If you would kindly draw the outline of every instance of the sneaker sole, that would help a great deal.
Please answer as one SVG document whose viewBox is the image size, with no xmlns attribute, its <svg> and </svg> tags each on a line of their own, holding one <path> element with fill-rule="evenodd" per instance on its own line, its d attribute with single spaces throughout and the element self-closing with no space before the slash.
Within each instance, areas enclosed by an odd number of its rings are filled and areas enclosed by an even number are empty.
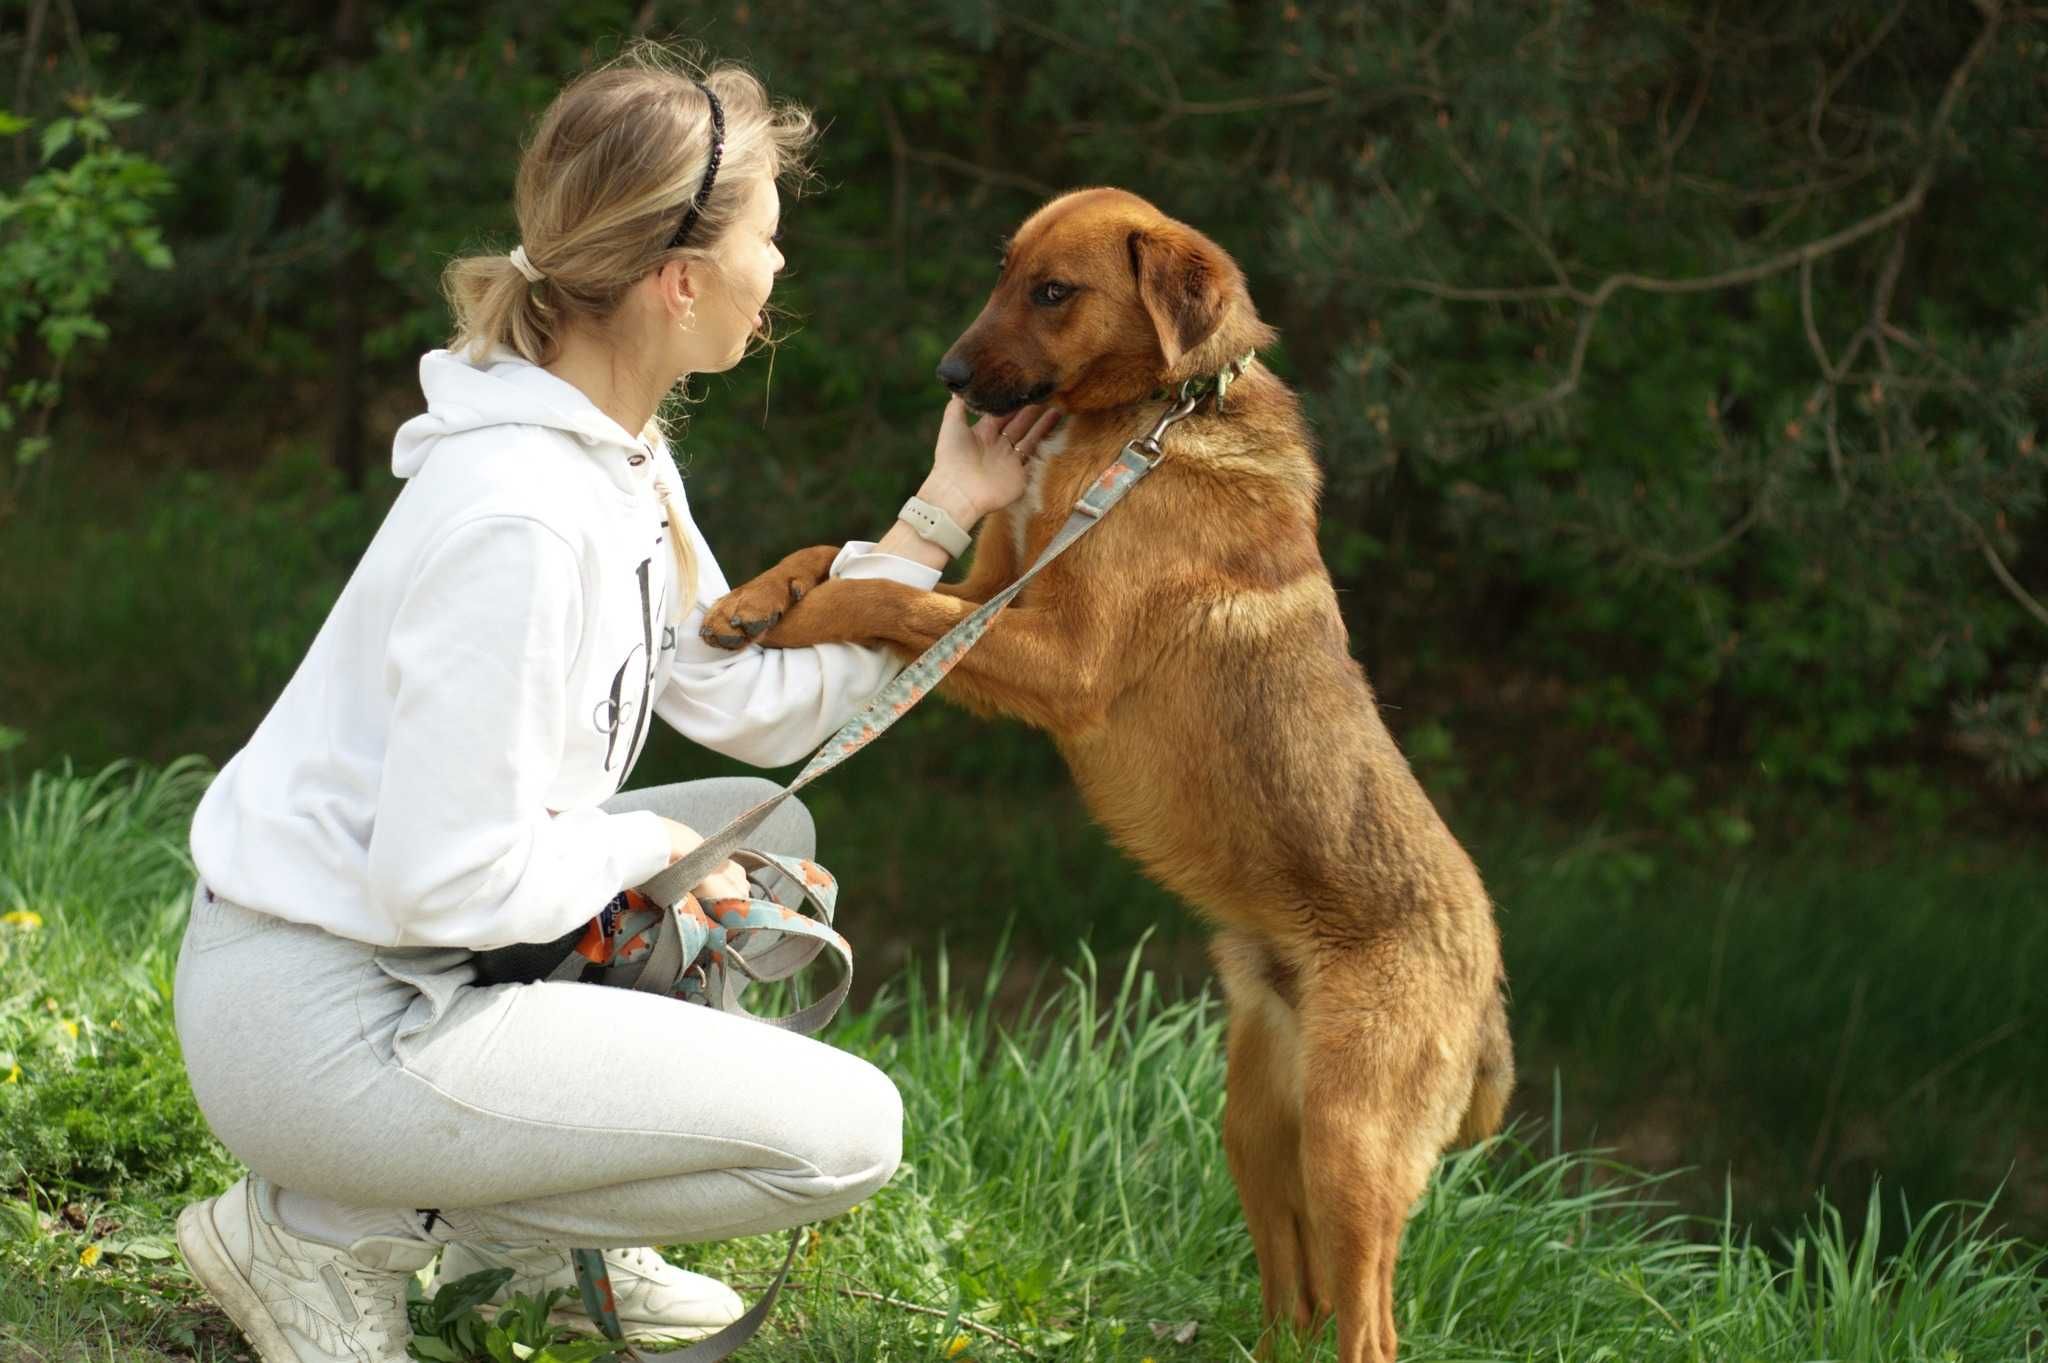
<svg viewBox="0 0 2048 1363">
<path fill-rule="evenodd" d="M 264 1307 L 250 1283 L 235 1264 L 213 1224 L 210 1210 L 217 1198 L 186 1206 L 177 1218 L 176 1241 L 187 1268 L 242 1333 L 263 1363 L 303 1363 Z"/>
<path fill-rule="evenodd" d="M 638 1344 L 689 1343 L 708 1337 L 731 1322 L 690 1326 L 678 1326 L 621 1318 L 621 1324 L 628 1342 Z M 577 1333 L 594 1337 L 603 1337 L 600 1329 L 579 1305 L 563 1304 L 553 1309 L 548 1316 L 549 1324 Z M 481 1304 L 478 1311 L 494 1313 L 510 1305 L 510 1300 L 493 1298 Z M 429 1298 L 444 1285 L 437 1280 L 424 1285 L 423 1290 Z"/>
<path fill-rule="evenodd" d="M 657 1344 L 698 1341 L 715 1333 L 724 1325 L 678 1327 L 640 1322 L 622 1318 L 621 1325 L 630 1344 Z M 586 1335 L 602 1338 L 602 1333 L 593 1320 L 579 1308 L 557 1308 L 549 1314 L 550 1324 Z"/>
</svg>

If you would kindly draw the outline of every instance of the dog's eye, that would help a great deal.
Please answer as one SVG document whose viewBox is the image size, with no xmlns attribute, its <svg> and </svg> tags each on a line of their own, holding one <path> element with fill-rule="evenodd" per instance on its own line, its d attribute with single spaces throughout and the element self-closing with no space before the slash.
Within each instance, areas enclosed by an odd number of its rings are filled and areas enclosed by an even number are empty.
<svg viewBox="0 0 2048 1363">
<path fill-rule="evenodd" d="M 1031 296 L 1034 302 L 1048 306 L 1055 305 L 1063 301 L 1074 292 L 1073 286 L 1059 281 L 1047 281 L 1034 289 Z"/>
</svg>

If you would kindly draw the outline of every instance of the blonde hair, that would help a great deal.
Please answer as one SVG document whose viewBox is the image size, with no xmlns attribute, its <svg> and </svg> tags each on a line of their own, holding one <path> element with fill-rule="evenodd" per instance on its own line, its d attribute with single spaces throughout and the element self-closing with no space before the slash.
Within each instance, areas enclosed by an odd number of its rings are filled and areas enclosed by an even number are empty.
<svg viewBox="0 0 2048 1363">
<path fill-rule="evenodd" d="M 716 248 L 740 215 L 758 178 L 787 179 L 798 189 L 810 174 L 807 157 L 817 131 L 808 109 L 772 102 L 759 78 L 737 64 L 719 63 L 703 70 L 687 56 L 653 40 L 640 39 L 565 86 L 543 113 L 520 158 L 513 204 L 525 257 L 542 279 L 531 283 L 508 253 L 459 256 L 443 271 L 442 286 L 456 323 L 448 348 L 477 359 L 501 345 L 539 366 L 554 360 L 572 324 L 607 334 L 630 288 L 672 259 L 717 276 Z M 698 575 L 680 507 L 666 479 L 657 479 L 677 564 L 680 607 L 685 616 L 694 604 Z M 669 245 L 703 180 L 711 154 L 711 108 L 697 80 L 712 89 L 724 111 L 723 152 L 712 187 L 684 246 Z M 641 437 L 665 432 L 658 411 Z"/>
</svg>

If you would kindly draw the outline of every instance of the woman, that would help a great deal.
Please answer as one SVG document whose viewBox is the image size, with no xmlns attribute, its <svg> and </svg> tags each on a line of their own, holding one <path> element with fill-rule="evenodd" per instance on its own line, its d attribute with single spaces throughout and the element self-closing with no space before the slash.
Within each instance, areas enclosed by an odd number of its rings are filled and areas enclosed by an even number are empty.
<svg viewBox="0 0 2048 1363">
<path fill-rule="evenodd" d="M 629 1333 L 668 1338 L 707 1334 L 741 1313 L 731 1290 L 631 1247 L 768 1232 L 840 1213 L 887 1181 L 900 1156 L 901 1101 L 887 1076 L 831 1046 L 658 996 L 577 983 L 478 986 L 476 950 L 561 937 L 774 788 L 760 780 L 706 781 L 619 794 L 655 714 L 697 743 L 765 766 L 795 761 L 837 727 L 900 666 L 884 652 L 848 645 L 728 654 L 698 641 L 703 606 L 728 588 L 688 511 L 655 408 L 680 377 L 733 367 L 757 336 L 777 270 L 778 178 L 801 170 L 813 124 L 732 66 L 691 78 L 645 44 L 570 84 L 547 110 L 518 169 L 518 249 L 454 262 L 445 276 L 457 332 L 420 365 L 428 410 L 398 431 L 393 468 L 409 480 L 280 700 L 202 798 L 191 832 L 198 882 L 176 981 L 177 1025 L 196 1098 L 217 1135 L 252 1171 L 222 1195 L 185 1209 L 177 1233 L 189 1267 L 269 1363 L 395 1363 L 406 1358 L 405 1279 L 440 1254 L 444 1279 L 499 1265 L 516 1270 L 508 1291 L 572 1285 L 569 1247 L 604 1247 Z M 848 542 L 831 572 L 932 586 L 949 556 L 937 543 L 1022 493 L 1022 462 L 1058 416 L 1033 410 L 969 428 L 958 400 L 947 406 L 922 500 L 877 543 Z M 756 840 L 772 850 L 810 854 L 809 817 L 791 800 Z M 726 862 L 699 894 L 744 893 L 744 875 Z"/>
</svg>

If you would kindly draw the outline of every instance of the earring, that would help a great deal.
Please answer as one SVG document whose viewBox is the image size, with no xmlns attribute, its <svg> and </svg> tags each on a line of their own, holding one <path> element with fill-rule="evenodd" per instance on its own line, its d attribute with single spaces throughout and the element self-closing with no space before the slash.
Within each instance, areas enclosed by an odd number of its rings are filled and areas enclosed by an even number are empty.
<svg viewBox="0 0 2048 1363">
<path fill-rule="evenodd" d="M 694 310 L 694 299 L 687 299 L 686 304 L 686 310 L 684 316 L 676 322 L 678 329 L 687 332 L 693 330 Z"/>
</svg>

